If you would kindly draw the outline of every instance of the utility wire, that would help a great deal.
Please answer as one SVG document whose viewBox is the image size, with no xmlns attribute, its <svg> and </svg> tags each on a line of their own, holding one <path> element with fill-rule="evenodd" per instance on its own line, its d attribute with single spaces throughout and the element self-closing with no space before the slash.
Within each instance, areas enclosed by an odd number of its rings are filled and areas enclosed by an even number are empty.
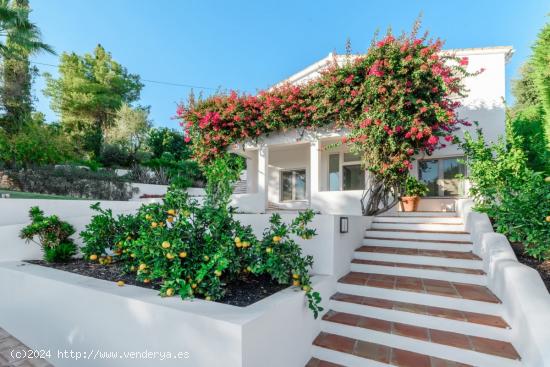
<svg viewBox="0 0 550 367">
<path fill-rule="evenodd" d="M 179 83 L 177 83 L 162 81 L 148 79 L 144 79 L 140 78 L 141 81 L 148 83 L 152 83 L 173 86 L 191 88 L 200 89 L 213 90 L 217 90 L 220 88 L 215 88 L 195 85 Z M 53 67 L 57 68 L 59 66 L 52 64 L 33 61 L 30 61 L 31 64 L 33 64 Z"/>
</svg>

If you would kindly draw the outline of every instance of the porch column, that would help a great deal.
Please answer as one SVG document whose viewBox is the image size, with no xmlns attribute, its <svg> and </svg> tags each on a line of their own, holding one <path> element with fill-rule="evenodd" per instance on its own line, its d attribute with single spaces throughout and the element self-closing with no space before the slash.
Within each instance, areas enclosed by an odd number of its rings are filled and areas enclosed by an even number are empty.
<svg viewBox="0 0 550 367">
<path fill-rule="evenodd" d="M 320 161 L 321 157 L 320 148 L 320 142 L 317 140 L 315 140 L 310 143 L 310 185 L 309 189 L 310 195 L 310 207 L 314 208 L 314 204 L 316 201 L 316 197 L 318 192 L 320 188 L 319 183 Z"/>
<path fill-rule="evenodd" d="M 257 180 L 258 184 L 258 192 L 260 199 L 259 208 L 262 212 L 266 210 L 268 206 L 268 178 L 269 149 L 266 144 L 262 144 L 258 150 L 258 176 Z"/>
<path fill-rule="evenodd" d="M 251 154 L 251 156 L 247 156 L 246 160 L 247 168 L 246 170 L 247 174 L 247 193 L 256 193 L 258 188 L 257 182 L 258 176 L 257 171 L 258 173 L 258 156 L 257 151 L 253 151 L 254 154 Z"/>
</svg>

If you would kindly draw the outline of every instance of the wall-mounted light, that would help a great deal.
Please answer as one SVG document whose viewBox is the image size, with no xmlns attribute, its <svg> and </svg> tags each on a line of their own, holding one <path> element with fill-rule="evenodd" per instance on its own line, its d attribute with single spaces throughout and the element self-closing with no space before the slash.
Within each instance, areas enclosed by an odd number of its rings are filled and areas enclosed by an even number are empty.
<svg viewBox="0 0 550 367">
<path fill-rule="evenodd" d="M 348 217 L 340 217 L 340 233 L 348 233 Z"/>
</svg>

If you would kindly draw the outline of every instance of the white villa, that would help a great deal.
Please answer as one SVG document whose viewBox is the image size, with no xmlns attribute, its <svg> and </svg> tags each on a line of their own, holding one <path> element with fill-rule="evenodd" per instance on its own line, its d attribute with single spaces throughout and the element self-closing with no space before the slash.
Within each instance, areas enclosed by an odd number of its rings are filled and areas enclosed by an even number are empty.
<svg viewBox="0 0 550 367">
<path fill-rule="evenodd" d="M 269 209 L 298 209 L 311 208 L 324 214 L 343 214 L 354 215 L 361 214 L 360 198 L 365 184 L 365 173 L 362 169 L 358 157 L 348 152 L 343 148 L 329 150 L 325 148 L 335 142 L 343 135 L 343 131 L 328 130 L 302 135 L 300 131 L 294 130 L 284 133 L 276 133 L 264 136 L 260 143 L 233 147 L 234 152 L 247 158 L 246 188 L 234 195 L 234 205 L 244 212 L 262 213 Z M 505 133 L 505 67 L 513 52 L 512 47 L 488 47 L 450 50 L 446 51 L 469 59 L 468 69 L 473 72 L 484 69 L 482 73 L 465 81 L 469 95 L 461 101 L 460 116 L 470 121 L 478 121 L 488 140 L 494 141 Z M 459 173 L 465 173 L 465 169 L 460 162 L 461 153 L 457 146 L 449 146 L 435 152 L 430 156 L 417 156 L 411 173 L 430 187 L 429 195 L 421 200 L 419 211 L 443 211 L 454 210 L 457 198 L 465 195 L 464 183 L 454 177 Z M 327 57 L 291 76 L 283 82 L 300 83 L 316 77 L 334 56 L 330 53 Z M 343 62 L 346 56 L 337 56 L 338 62 Z M 462 127 L 471 130 L 475 127 Z"/>
</svg>

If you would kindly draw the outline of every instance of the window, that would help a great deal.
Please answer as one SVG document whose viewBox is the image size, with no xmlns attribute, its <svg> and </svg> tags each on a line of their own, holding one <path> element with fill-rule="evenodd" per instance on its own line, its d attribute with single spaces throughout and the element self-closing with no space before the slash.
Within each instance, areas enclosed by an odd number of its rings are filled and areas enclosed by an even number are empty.
<svg viewBox="0 0 550 367">
<path fill-rule="evenodd" d="M 328 155 L 328 191 L 355 190 L 363 190 L 365 186 L 365 170 L 361 167 L 360 156 L 356 154 L 343 152 L 333 153 Z"/>
<path fill-rule="evenodd" d="M 429 189 L 428 196 L 460 196 L 464 195 L 464 187 L 463 180 L 455 176 L 460 175 L 465 175 L 466 170 L 464 164 L 459 161 L 463 159 L 463 157 L 454 157 L 456 158 L 441 159 L 423 160 L 419 161 L 419 179 L 425 183 Z"/>
<path fill-rule="evenodd" d="M 329 191 L 339 191 L 340 187 L 340 154 L 330 154 L 329 157 Z"/>
<path fill-rule="evenodd" d="M 281 201 L 306 200 L 306 173 L 305 169 L 298 169 L 296 170 L 289 170 L 281 171 Z"/>
</svg>

